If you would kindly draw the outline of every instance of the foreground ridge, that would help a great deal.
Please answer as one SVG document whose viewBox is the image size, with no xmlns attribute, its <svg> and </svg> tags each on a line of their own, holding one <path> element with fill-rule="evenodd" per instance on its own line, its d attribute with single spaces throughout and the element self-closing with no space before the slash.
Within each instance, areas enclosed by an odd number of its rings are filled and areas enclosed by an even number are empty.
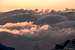
<svg viewBox="0 0 75 50">
<path fill-rule="evenodd" d="M 14 48 L 8 47 L 2 44 L 0 44 L 0 50 L 16 50 Z"/>
<path fill-rule="evenodd" d="M 65 42 L 61 44 L 56 44 L 55 48 L 51 50 L 75 50 L 75 39 L 71 40 L 68 40 Z"/>
</svg>

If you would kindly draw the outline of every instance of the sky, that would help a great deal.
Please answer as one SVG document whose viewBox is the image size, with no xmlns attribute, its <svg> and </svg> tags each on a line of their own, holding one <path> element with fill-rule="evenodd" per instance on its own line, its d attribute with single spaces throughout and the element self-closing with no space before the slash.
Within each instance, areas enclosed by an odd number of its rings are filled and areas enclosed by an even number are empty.
<svg viewBox="0 0 75 50">
<path fill-rule="evenodd" d="M 44 8 L 42 9 L 46 8 L 60 10 L 58 9 L 71 8 L 75 8 L 74 4 L 75 6 L 75 0 L 0 0 L 0 11 L 6 11 L 10 10 L 23 8 L 30 9 L 35 9 L 36 8 L 41 9 Z"/>
</svg>

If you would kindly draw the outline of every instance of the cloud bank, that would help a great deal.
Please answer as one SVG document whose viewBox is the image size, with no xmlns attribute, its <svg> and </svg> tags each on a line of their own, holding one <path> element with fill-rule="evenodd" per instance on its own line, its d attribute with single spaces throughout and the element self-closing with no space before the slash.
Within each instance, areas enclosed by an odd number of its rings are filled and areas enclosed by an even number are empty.
<svg viewBox="0 0 75 50">
<path fill-rule="evenodd" d="M 31 35 L 42 32 L 43 31 L 44 32 L 48 31 L 49 25 L 45 24 L 47 25 L 42 25 L 42 26 L 34 24 L 33 22 L 19 22 L 15 23 L 7 23 L 3 25 L 0 25 L 0 32 L 8 32 L 12 34 L 21 35 Z"/>
</svg>

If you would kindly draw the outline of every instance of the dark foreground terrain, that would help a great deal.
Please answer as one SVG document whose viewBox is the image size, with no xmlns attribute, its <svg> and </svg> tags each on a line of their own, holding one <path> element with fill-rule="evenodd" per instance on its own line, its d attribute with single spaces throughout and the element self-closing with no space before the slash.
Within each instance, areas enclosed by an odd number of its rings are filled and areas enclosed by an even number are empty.
<svg viewBox="0 0 75 50">
<path fill-rule="evenodd" d="M 2 44 L 0 44 L 0 50 L 16 50 L 14 48 L 8 47 Z"/>
</svg>

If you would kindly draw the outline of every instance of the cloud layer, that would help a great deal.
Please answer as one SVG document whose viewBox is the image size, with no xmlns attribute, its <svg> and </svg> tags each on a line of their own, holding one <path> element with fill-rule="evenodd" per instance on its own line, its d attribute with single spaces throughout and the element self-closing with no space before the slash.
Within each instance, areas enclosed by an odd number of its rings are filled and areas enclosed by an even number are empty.
<svg viewBox="0 0 75 50">
<path fill-rule="evenodd" d="M 49 25 L 45 24 L 47 25 L 42 25 L 42 26 L 34 24 L 32 23 L 34 22 L 19 22 L 21 23 L 18 22 L 16 23 L 7 23 L 4 25 L 0 25 L 0 32 L 7 32 L 18 35 L 32 35 L 36 33 L 39 33 L 43 31 L 47 31 L 49 27 Z"/>
</svg>

